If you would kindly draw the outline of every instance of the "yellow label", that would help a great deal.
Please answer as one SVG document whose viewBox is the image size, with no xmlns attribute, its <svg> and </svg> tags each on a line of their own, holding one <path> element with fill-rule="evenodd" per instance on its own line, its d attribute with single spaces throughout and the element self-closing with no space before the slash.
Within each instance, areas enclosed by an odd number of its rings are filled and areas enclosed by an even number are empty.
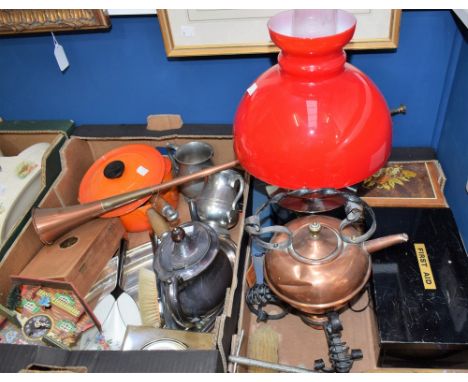
<svg viewBox="0 0 468 382">
<path fill-rule="evenodd" d="M 436 286 L 431 267 L 425 246 L 423 243 L 419 244 L 415 243 L 414 245 L 421 275 L 423 283 L 425 289 L 431 290 L 435 290 Z"/>
</svg>

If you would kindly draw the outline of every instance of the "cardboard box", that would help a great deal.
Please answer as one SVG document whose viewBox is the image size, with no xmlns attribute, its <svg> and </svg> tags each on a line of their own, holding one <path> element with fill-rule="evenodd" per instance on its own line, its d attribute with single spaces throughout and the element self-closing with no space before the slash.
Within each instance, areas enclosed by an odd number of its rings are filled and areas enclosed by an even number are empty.
<svg viewBox="0 0 468 382">
<path fill-rule="evenodd" d="M 231 354 L 247 357 L 248 353 L 249 339 L 256 330 L 265 326 L 272 328 L 278 335 L 279 340 L 278 347 L 279 363 L 281 364 L 313 370 L 315 360 L 323 358 L 327 367 L 331 366 L 328 357 L 328 348 L 326 338 L 323 330 L 313 328 L 305 324 L 300 317 L 290 313 L 280 320 L 270 320 L 265 323 L 257 322 L 257 318 L 249 309 L 245 303 L 245 299 L 242 299 L 239 318 L 238 331 L 233 338 Z M 340 316 L 343 325 L 342 340 L 346 342 L 350 349 L 361 349 L 364 354 L 363 360 L 355 361 L 351 372 L 362 372 L 376 369 L 376 357 L 378 353 L 377 344 L 375 336 L 375 320 L 369 307 L 359 314 L 348 310 Z M 355 304 L 356 310 L 365 306 L 368 300 L 368 295 L 366 291 Z M 240 373 L 249 371 L 245 366 L 230 364 L 231 370 Z M 250 265 L 250 247 L 246 252 L 245 276 Z M 248 287 L 244 278 L 242 295 L 246 295 Z M 276 308 L 271 306 L 266 308 L 271 314 Z"/>
<path fill-rule="evenodd" d="M 16 156 L 25 149 L 36 143 L 45 142 L 51 144 L 42 159 L 41 178 L 41 189 L 34 201 L 30 205 L 27 212 L 22 219 L 17 222 L 11 231 L 7 239 L 0 244 L 0 261 L 30 217 L 30 210 L 38 204 L 60 172 L 61 170 L 60 164 L 59 149 L 66 140 L 68 135 L 73 130 L 74 122 L 70 120 L 58 120 L 56 121 L 6 121 L 0 122 L 0 151 L 5 156 Z"/>
<path fill-rule="evenodd" d="M 327 341 L 323 330 L 318 330 L 306 325 L 299 316 L 291 314 L 277 321 L 271 320 L 265 323 L 257 321 L 257 317 L 250 311 L 245 302 L 245 297 L 248 290 L 247 280 L 252 281 L 250 246 L 246 250 L 246 255 L 244 274 L 242 281 L 242 295 L 238 327 L 238 331 L 233 337 L 231 351 L 231 355 L 235 356 L 248 357 L 249 341 L 257 329 L 267 326 L 278 334 L 279 342 L 278 346 L 279 364 L 313 370 L 315 360 L 323 359 L 327 367 L 330 366 Z M 466 369 L 460 369 L 464 363 L 458 359 L 451 365 L 457 365 L 458 369 L 415 368 L 401 362 L 398 367 L 379 367 L 379 354 L 380 356 L 378 325 L 374 309 L 375 304 L 373 300 L 369 300 L 370 287 L 352 304 L 357 313 L 347 308 L 340 316 L 343 326 L 342 339 L 350 349 L 360 349 L 363 353 L 363 359 L 354 361 L 352 372 L 466 372 Z M 436 160 L 435 154 L 432 149 L 420 148 L 402 149 L 393 149 L 392 159 L 401 161 L 408 160 Z M 263 195 L 255 202 L 254 210 L 266 200 L 266 191 L 260 181 L 252 180 L 251 189 L 258 187 Z M 230 372 L 248 372 L 248 368 L 239 364 L 229 363 Z M 451 231 L 452 239 L 451 247 L 458 244 L 453 238 L 453 227 L 447 228 L 445 223 L 444 229 Z M 390 231 L 387 226 L 387 232 L 382 232 L 374 237 L 399 232 L 394 230 Z M 278 313 L 277 307 L 269 306 L 266 310 L 270 313 Z M 433 228 L 430 221 L 419 218 L 421 226 L 429 224 Z M 391 210 L 410 213 L 408 208 L 393 209 L 387 208 Z M 396 250 L 389 256 L 402 255 L 401 251 Z M 433 209 L 442 215 L 447 209 Z M 453 299 L 456 293 L 451 292 L 446 295 Z M 406 229 L 408 234 L 413 237 L 415 233 Z M 380 225 L 386 226 L 391 225 L 388 221 Z M 443 330 L 445 321 L 441 321 L 441 330 Z M 459 352 L 458 356 L 465 357 L 465 353 Z M 377 213 L 377 227 L 380 227 L 379 221 Z M 436 257 L 442 258 L 439 253 L 435 253 Z M 409 330 L 406 325 L 402 330 Z M 456 280 L 450 277 L 446 280 Z M 371 256 L 380 256 L 377 253 Z M 454 319 L 459 319 L 455 314 Z"/>
<path fill-rule="evenodd" d="M 237 278 L 242 277 L 243 269 L 245 240 L 243 236 L 243 224 L 249 196 L 249 179 L 246 173 L 243 206 L 238 223 L 230 232 L 231 237 L 237 244 L 237 249 L 233 280 L 231 286 L 227 291 L 223 313 L 218 317 L 214 329 L 211 334 L 213 338 L 213 350 L 165 351 L 70 351 L 41 347 L 0 344 L 1 371 L 16 371 L 26 367 L 30 364 L 43 364 L 55 366 L 85 366 L 89 371 L 178 372 L 210 372 L 227 370 L 227 356 L 230 352 L 232 336 L 236 330 L 241 296 Z M 78 187 L 81 179 L 91 164 L 103 154 L 117 147 L 132 143 L 140 143 L 163 147 L 169 142 L 180 144 L 194 140 L 200 140 L 210 143 L 214 148 L 215 154 L 213 159 L 215 164 L 227 162 L 234 159 L 230 126 L 226 125 L 213 126 L 189 125 L 175 131 L 149 131 L 143 126 L 88 126 L 78 127 L 73 135 L 61 149 L 60 154 L 63 170 L 40 204 L 43 208 L 65 206 L 77 204 Z M 0 303 L 4 303 L 10 286 L 10 280 L 8 275 L 20 273 L 42 246 L 30 219 L 0 264 Z M 148 242 L 148 232 L 129 234 L 129 248 L 135 248 Z M 181 201 L 179 208 L 182 221 L 188 220 L 189 214 L 185 201 Z"/>
<path fill-rule="evenodd" d="M 303 322 L 300 317 L 290 313 L 285 317 L 279 320 L 270 320 L 265 323 L 257 322 L 257 318 L 248 308 L 243 297 L 241 303 L 238 327 L 238 332 L 233 336 L 231 354 L 243 357 L 248 357 L 249 340 L 257 329 L 267 326 L 274 330 L 278 335 L 279 340 L 278 347 L 278 364 L 313 370 L 315 360 L 321 359 L 325 361 L 326 367 L 330 366 L 327 341 L 323 330 L 310 327 Z M 466 370 L 452 369 L 423 369 L 404 367 L 399 368 L 393 367 L 378 367 L 379 353 L 377 323 L 373 308 L 373 302 L 369 300 L 369 293 L 366 289 L 357 301 L 353 303 L 353 308 L 357 312 L 347 309 L 339 316 L 343 326 L 342 339 L 350 349 L 360 349 L 363 353 L 363 359 L 354 361 L 351 372 L 356 373 L 361 372 L 425 372 L 466 372 Z M 229 368 L 230 372 L 244 373 L 249 371 L 246 366 L 230 363 Z M 250 266 L 250 249 L 246 248 L 245 275 Z M 244 277 L 242 291 L 242 296 L 246 295 L 248 287 Z M 266 309 L 271 313 L 278 312 L 275 307 Z M 368 303 L 367 308 L 359 312 L 360 309 L 365 308 Z"/>
</svg>

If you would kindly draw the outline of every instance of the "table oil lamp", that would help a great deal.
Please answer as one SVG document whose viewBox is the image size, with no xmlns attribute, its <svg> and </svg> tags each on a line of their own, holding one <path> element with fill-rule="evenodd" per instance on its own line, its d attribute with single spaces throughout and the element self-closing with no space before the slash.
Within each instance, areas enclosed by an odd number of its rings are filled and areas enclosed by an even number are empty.
<svg viewBox="0 0 468 382">
<path fill-rule="evenodd" d="M 245 220 L 245 229 L 252 237 L 252 244 L 263 249 L 263 253 L 253 259 L 258 283 L 248 291 L 247 304 L 260 320 L 277 319 L 292 311 L 300 315 L 306 324 L 324 329 L 327 339 L 332 367 L 326 369 L 324 361 L 317 361 L 314 368 L 318 371 L 348 372 L 351 368 L 354 360 L 363 357 L 358 348 L 350 352 L 341 339 L 342 326 L 338 314 L 357 296 L 364 290 L 371 273 L 370 253 L 407 240 L 406 233 L 370 240 L 376 228 L 375 216 L 371 208 L 347 188 L 360 182 L 374 173 L 386 163 L 391 150 L 391 121 L 390 112 L 382 95 L 373 82 L 364 74 L 346 61 L 345 46 L 353 37 L 357 19 L 350 13 L 339 10 L 295 10 L 280 13 L 268 20 L 268 28 L 272 40 L 280 49 L 278 63 L 261 75 L 246 91 L 237 110 L 234 125 L 234 148 L 241 165 L 252 175 L 266 183 L 283 189 L 258 209 L 254 215 Z M 311 208 L 305 216 L 293 220 L 283 226 L 260 227 L 260 214 L 264 209 L 289 198 L 307 200 L 316 206 L 330 198 L 344 209 L 344 220 L 316 213 L 324 211 L 319 208 Z M 285 311 L 272 317 L 262 308 L 268 303 L 282 306 Z M 363 230 L 359 228 L 365 219 L 370 220 L 369 228 Z M 264 276 L 267 283 L 259 282 Z"/>
</svg>

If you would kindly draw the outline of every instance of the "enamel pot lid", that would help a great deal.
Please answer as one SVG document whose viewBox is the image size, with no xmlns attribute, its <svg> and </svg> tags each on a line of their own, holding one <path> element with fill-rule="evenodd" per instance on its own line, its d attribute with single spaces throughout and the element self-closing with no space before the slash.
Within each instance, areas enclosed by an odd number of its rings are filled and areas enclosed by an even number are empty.
<svg viewBox="0 0 468 382">
<path fill-rule="evenodd" d="M 154 268 L 159 279 L 163 281 L 167 281 L 174 278 L 186 281 L 197 276 L 205 270 L 213 261 L 218 253 L 219 245 L 219 240 L 217 235 L 213 228 L 204 223 L 196 221 L 192 221 L 181 225 L 175 228 L 170 232 L 163 234 L 162 238 L 157 250 L 154 262 Z"/>
<path fill-rule="evenodd" d="M 165 172 L 165 163 L 164 158 L 155 147 L 143 144 L 133 144 L 120 147 L 109 152 L 99 158 L 88 170 L 84 176 L 80 184 L 78 198 L 80 203 L 86 203 L 107 198 L 119 194 L 155 185 L 161 183 Z M 150 195 L 112 211 L 101 216 L 106 217 L 114 217 L 123 215 L 134 210 L 146 202 L 150 197 Z"/>
</svg>

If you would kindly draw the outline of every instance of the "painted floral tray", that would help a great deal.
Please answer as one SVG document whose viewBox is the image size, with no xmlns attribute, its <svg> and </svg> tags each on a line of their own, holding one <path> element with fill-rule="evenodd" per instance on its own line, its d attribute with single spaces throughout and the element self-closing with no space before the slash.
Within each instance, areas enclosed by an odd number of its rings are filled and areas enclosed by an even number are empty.
<svg viewBox="0 0 468 382">
<path fill-rule="evenodd" d="M 373 175 L 362 182 L 359 187 L 357 192 L 360 197 L 373 207 L 401 207 L 444 208 L 448 207 L 443 191 L 446 179 L 440 164 L 437 160 L 432 160 L 428 161 L 402 161 L 388 162 L 386 166 L 382 168 Z"/>
</svg>

